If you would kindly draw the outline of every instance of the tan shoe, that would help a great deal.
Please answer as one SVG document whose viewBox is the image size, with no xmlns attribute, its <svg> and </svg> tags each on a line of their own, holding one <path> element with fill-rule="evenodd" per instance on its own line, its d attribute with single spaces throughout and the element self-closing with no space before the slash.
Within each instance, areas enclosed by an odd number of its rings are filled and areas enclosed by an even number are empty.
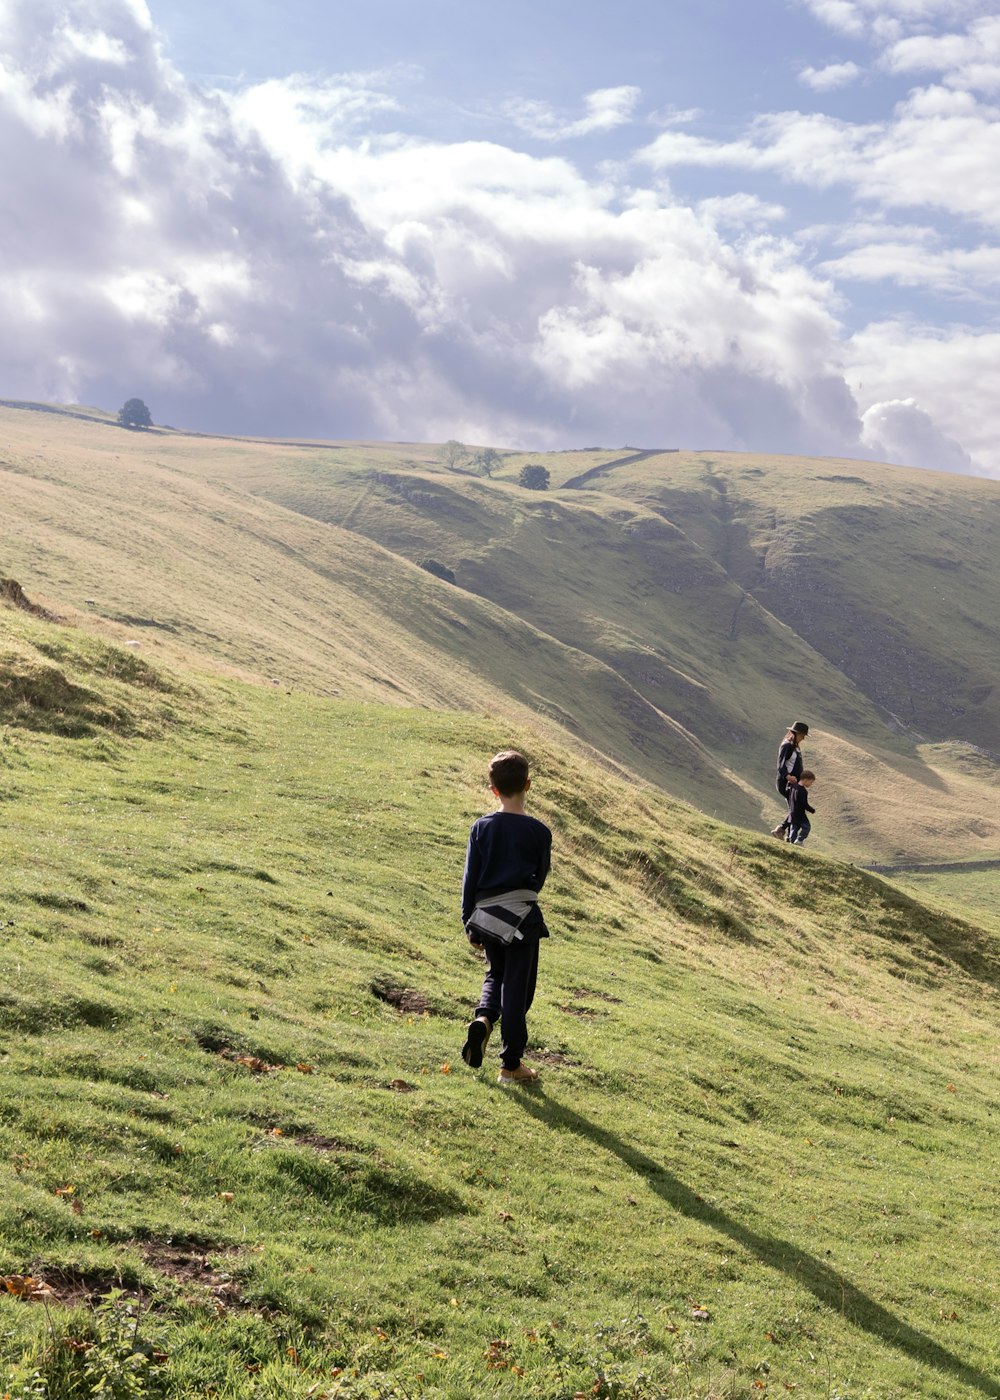
<svg viewBox="0 0 1000 1400">
<path fill-rule="evenodd" d="M 478 1016 L 468 1025 L 466 1042 L 462 1049 L 461 1054 L 463 1061 L 472 1068 L 478 1068 L 482 1065 L 485 1048 L 493 1031 L 492 1023 L 484 1016 Z"/>
<path fill-rule="evenodd" d="M 531 1067 L 527 1066 L 522 1062 L 513 1070 L 502 1068 L 499 1073 L 497 1082 L 502 1085 L 530 1084 L 538 1081 L 538 1071 Z"/>
<path fill-rule="evenodd" d="M 774 837 L 781 839 L 785 839 L 787 829 L 787 825 L 783 822 L 771 830 L 770 834 Z"/>
</svg>

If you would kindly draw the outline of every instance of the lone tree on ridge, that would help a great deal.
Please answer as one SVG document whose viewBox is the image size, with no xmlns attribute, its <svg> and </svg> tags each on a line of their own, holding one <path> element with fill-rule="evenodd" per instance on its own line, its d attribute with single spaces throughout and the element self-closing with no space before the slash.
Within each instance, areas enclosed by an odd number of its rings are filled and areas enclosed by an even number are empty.
<svg viewBox="0 0 1000 1400">
<path fill-rule="evenodd" d="M 448 440 L 441 449 L 441 455 L 446 466 L 452 470 L 459 470 L 465 463 L 469 455 L 466 446 L 457 440 Z"/>
<path fill-rule="evenodd" d="M 118 412 L 118 421 L 121 426 L 132 428 L 147 428 L 153 425 L 151 413 L 144 401 L 138 398 L 130 398 Z"/>
<path fill-rule="evenodd" d="M 550 472 L 546 467 L 540 464 L 529 464 L 522 467 L 518 477 L 519 484 L 526 489 L 539 490 L 547 490 L 550 483 Z"/>
<path fill-rule="evenodd" d="M 475 460 L 476 465 L 483 475 L 490 478 L 495 470 L 502 464 L 501 454 L 495 449 L 487 446 L 478 456 Z"/>
</svg>

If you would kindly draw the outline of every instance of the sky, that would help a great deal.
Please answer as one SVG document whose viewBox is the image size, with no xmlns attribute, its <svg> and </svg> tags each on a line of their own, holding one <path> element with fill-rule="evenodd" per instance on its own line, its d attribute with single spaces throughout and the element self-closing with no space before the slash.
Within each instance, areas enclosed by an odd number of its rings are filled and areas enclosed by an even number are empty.
<svg viewBox="0 0 1000 1400">
<path fill-rule="evenodd" d="M 591 446 L 681 447 L 848 456 L 1000 478 L 1000 6 L 980 0 L 510 0 L 76 0 L 0 0 L 0 397 L 85 403 L 111 409 L 138 395 L 159 423 L 209 431 L 278 436 L 443 441 L 539 450 Z"/>
</svg>

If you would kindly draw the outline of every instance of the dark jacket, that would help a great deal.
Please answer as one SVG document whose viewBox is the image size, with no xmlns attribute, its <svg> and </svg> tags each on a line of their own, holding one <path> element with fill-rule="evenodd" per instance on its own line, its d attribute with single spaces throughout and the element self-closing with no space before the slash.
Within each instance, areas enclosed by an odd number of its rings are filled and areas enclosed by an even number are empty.
<svg viewBox="0 0 1000 1400">
<path fill-rule="evenodd" d="M 462 889 L 462 922 L 467 923 L 478 900 L 518 889 L 529 889 L 540 893 L 550 869 L 551 851 L 551 832 L 545 824 L 528 815 L 499 811 L 478 819 L 472 827 L 469 838 Z M 523 934 L 538 937 L 548 936 L 540 910 L 535 906 L 521 927 Z"/>
<path fill-rule="evenodd" d="M 799 783 L 789 785 L 787 794 L 789 821 L 792 826 L 800 826 L 806 821 L 806 813 L 815 814 L 815 808 L 808 803 L 808 790 Z"/>
<path fill-rule="evenodd" d="M 789 777 L 799 778 L 803 770 L 803 758 L 799 746 L 791 741 L 786 740 L 779 747 L 777 758 L 777 774 L 779 789 L 783 779 L 786 783 Z"/>
</svg>

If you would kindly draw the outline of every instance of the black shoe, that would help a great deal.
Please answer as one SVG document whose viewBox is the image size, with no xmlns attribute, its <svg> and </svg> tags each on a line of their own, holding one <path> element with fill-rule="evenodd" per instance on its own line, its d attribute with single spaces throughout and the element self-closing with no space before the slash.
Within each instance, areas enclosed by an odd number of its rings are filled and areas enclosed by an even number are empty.
<svg viewBox="0 0 1000 1400">
<path fill-rule="evenodd" d="M 485 1049 L 492 1032 L 492 1025 L 486 1017 L 477 1017 L 468 1025 L 466 1042 L 462 1049 L 461 1054 L 463 1060 L 470 1068 L 478 1068 L 482 1065 Z"/>
</svg>

